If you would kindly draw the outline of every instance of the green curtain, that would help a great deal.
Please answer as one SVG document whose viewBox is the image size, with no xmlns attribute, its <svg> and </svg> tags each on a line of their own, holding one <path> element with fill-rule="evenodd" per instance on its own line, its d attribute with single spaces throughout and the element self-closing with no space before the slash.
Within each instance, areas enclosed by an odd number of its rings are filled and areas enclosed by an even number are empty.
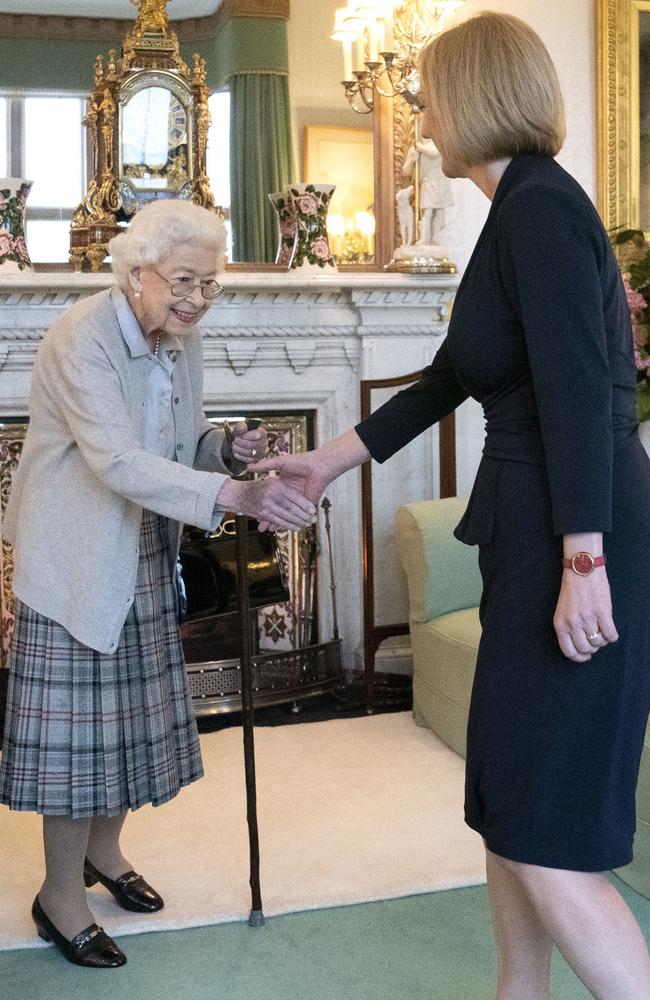
<svg viewBox="0 0 650 1000">
<path fill-rule="evenodd" d="M 230 80 L 231 104 L 231 210 L 233 241 L 233 259 L 238 262 L 274 261 L 278 237 L 276 215 L 266 195 L 284 189 L 294 180 L 288 78 L 286 74 L 268 73 L 235 73 Z"/>
</svg>

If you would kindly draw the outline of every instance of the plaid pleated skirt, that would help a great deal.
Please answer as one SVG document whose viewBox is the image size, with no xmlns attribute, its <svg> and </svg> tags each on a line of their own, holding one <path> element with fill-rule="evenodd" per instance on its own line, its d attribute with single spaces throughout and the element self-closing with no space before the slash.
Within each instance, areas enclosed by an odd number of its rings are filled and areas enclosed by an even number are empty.
<svg viewBox="0 0 650 1000">
<path fill-rule="evenodd" d="M 182 787 L 203 776 L 197 727 L 189 694 L 181 644 L 177 626 L 175 584 L 170 572 L 165 518 L 145 510 L 140 537 L 140 558 L 134 599 L 115 653 L 105 655 L 81 644 L 61 626 L 18 601 L 12 648 L 4 742 L 0 772 L 0 801 L 12 809 L 78 818 L 116 815 L 151 802 L 155 807 L 174 797 Z"/>
</svg>

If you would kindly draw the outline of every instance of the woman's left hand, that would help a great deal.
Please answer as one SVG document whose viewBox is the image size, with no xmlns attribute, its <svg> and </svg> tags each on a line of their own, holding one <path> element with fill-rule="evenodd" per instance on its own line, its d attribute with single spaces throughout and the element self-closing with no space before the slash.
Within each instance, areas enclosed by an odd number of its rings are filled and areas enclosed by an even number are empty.
<svg viewBox="0 0 650 1000">
<path fill-rule="evenodd" d="M 232 443 L 232 457 L 239 462 L 247 464 L 257 462 L 265 457 L 268 442 L 266 429 L 261 426 L 253 430 L 249 430 L 245 422 L 238 422 L 233 429 L 234 435 Z"/>
<path fill-rule="evenodd" d="M 605 566 L 594 569 L 587 577 L 579 576 L 570 569 L 564 569 L 560 594 L 553 621 L 559 644 L 565 657 L 578 663 L 586 662 L 605 645 L 617 641 L 619 637 L 613 621 L 610 589 Z"/>
</svg>

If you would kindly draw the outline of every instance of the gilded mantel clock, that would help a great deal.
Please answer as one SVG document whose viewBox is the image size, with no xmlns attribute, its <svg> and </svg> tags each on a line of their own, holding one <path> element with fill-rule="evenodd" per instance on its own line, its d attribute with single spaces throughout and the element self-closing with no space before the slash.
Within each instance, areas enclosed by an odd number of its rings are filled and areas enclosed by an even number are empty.
<svg viewBox="0 0 650 1000">
<path fill-rule="evenodd" d="M 206 171 L 206 147 L 210 121 L 205 61 L 195 53 L 191 71 L 181 57 L 176 33 L 170 31 L 166 7 L 169 0 L 131 0 L 139 11 L 132 31 L 124 39 L 120 58 L 110 49 L 106 63 L 100 54 L 95 62 L 95 85 L 84 121 L 93 136 L 94 160 L 93 175 L 84 199 L 74 214 L 71 228 L 70 261 L 75 270 L 88 269 L 98 271 L 107 255 L 107 244 L 143 203 L 158 198 L 182 197 L 217 212 Z"/>
</svg>

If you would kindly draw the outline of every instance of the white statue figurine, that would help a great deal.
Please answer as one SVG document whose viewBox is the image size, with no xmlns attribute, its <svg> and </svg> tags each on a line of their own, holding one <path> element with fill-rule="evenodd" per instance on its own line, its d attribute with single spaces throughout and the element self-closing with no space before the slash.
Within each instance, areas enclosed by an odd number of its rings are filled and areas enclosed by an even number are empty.
<svg viewBox="0 0 650 1000">
<path fill-rule="evenodd" d="M 433 246 L 445 223 L 445 210 L 454 204 L 450 180 L 443 174 L 441 156 L 433 140 L 427 138 L 421 140 L 409 150 L 402 169 L 403 174 L 407 179 L 412 176 L 415 162 L 419 160 L 420 170 L 420 229 L 418 245 Z"/>
<path fill-rule="evenodd" d="M 396 195 L 397 210 L 400 235 L 402 246 L 407 246 L 413 244 L 414 232 L 414 213 L 411 203 L 411 197 L 415 187 L 411 184 L 406 187 L 399 190 Z"/>
</svg>

